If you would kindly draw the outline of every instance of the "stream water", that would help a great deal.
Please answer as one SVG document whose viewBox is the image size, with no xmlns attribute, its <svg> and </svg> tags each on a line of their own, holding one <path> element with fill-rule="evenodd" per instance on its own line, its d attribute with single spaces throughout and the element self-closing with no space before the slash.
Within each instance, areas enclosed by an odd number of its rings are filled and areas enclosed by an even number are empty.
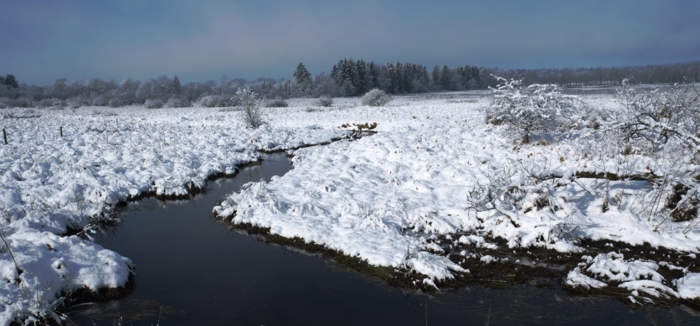
<svg viewBox="0 0 700 326">
<path fill-rule="evenodd" d="M 242 169 L 237 176 L 210 182 L 204 192 L 189 200 L 163 202 L 152 198 L 133 203 L 120 215 L 122 222 L 110 231 L 97 235 L 96 242 L 132 259 L 137 269 L 133 290 L 123 298 L 107 302 L 85 303 L 70 307 L 66 310 L 70 324 L 91 325 L 395 325 L 443 325 L 447 324 L 488 325 L 517 324 L 618 325 L 663 324 L 696 325 L 699 321 L 698 313 L 684 307 L 634 307 L 608 297 L 580 297 L 568 295 L 556 285 L 541 287 L 517 285 L 496 289 L 476 285 L 429 296 L 390 287 L 379 281 L 346 269 L 323 257 L 264 242 L 259 238 L 235 230 L 211 216 L 211 209 L 230 193 L 238 190 L 244 183 L 283 174 L 292 167 L 285 154 L 269 154 L 261 164 Z"/>
</svg>

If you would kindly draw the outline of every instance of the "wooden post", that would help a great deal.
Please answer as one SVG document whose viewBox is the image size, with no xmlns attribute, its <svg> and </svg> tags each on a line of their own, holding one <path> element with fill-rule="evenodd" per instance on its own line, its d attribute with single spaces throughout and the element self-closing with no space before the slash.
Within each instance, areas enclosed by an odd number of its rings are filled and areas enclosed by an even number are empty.
<svg viewBox="0 0 700 326">
<path fill-rule="evenodd" d="M 60 137 L 63 137 L 63 130 L 61 125 L 60 128 Z"/>
<path fill-rule="evenodd" d="M 7 129 L 3 128 L 3 136 L 5 145 L 9 144 L 8 143 L 7 137 L 6 130 Z"/>
</svg>

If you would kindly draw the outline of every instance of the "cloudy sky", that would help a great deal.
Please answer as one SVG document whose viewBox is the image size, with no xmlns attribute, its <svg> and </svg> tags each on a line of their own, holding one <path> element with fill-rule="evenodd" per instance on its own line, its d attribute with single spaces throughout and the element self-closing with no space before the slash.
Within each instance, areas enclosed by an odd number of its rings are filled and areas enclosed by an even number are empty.
<svg viewBox="0 0 700 326">
<path fill-rule="evenodd" d="M 44 84 L 61 77 L 71 80 L 85 80 L 95 77 L 119 80 L 129 77 L 143 79 L 166 75 L 177 75 L 184 81 L 218 80 L 223 76 L 247 78 L 266 77 L 289 77 L 298 62 L 303 61 L 313 73 L 328 71 L 334 62 L 343 57 L 362 58 L 378 62 L 401 61 L 424 64 L 471 65 L 512 68 L 610 66 L 683 62 L 700 59 L 700 1 L 691 0 L 519 1 L 363 1 L 266 1 L 116 1 L 0 0 L 0 74 L 13 73 L 22 81 Z"/>
</svg>

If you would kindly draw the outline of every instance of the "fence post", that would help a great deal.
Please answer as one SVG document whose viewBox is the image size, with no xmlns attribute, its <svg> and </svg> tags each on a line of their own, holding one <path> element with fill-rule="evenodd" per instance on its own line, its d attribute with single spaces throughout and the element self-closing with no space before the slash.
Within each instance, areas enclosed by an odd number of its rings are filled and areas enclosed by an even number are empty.
<svg viewBox="0 0 700 326">
<path fill-rule="evenodd" d="M 60 137 L 63 137 L 63 130 L 61 125 L 60 128 Z"/>
<path fill-rule="evenodd" d="M 5 145 L 9 144 L 8 143 L 7 137 L 6 130 L 7 129 L 3 128 L 3 136 Z"/>
</svg>

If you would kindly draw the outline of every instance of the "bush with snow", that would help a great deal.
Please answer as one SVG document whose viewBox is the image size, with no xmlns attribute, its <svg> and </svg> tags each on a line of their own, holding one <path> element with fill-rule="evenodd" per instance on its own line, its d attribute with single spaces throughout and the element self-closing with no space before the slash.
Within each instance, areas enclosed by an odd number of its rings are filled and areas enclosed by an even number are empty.
<svg viewBox="0 0 700 326">
<path fill-rule="evenodd" d="M 288 102 L 283 99 L 272 99 L 265 101 L 265 107 L 288 107 Z"/>
<path fill-rule="evenodd" d="M 162 108 L 164 104 L 162 100 L 158 99 L 147 99 L 144 104 L 145 107 L 148 108 Z"/>
<path fill-rule="evenodd" d="M 649 91 L 641 90 L 634 90 L 625 79 L 622 87 L 618 92 L 618 97 L 625 110 L 619 112 L 614 118 L 619 129 L 623 132 L 625 138 L 637 140 L 637 149 L 648 153 L 661 151 L 672 146 L 672 150 L 687 150 L 696 155 L 700 145 L 700 97 L 696 88 L 686 85 L 675 85 L 671 87 Z"/>
<path fill-rule="evenodd" d="M 622 146 L 621 152 L 627 156 L 634 155 L 648 157 L 657 161 L 657 166 L 653 173 L 656 177 L 652 179 L 653 190 L 645 194 L 640 201 L 648 203 L 641 214 L 664 223 L 669 220 L 680 221 L 692 220 L 697 218 L 700 201 L 700 173 L 696 170 L 700 162 L 700 101 L 697 88 L 687 85 L 680 85 L 654 90 L 637 90 L 630 87 L 627 81 L 623 81 L 623 86 L 618 93 L 619 100 L 624 109 L 613 114 L 607 127 L 609 138 L 617 138 Z"/>
<path fill-rule="evenodd" d="M 566 117 L 572 112 L 577 101 L 576 97 L 561 94 L 560 88 L 553 84 L 533 84 L 522 88 L 522 80 L 508 79 L 502 77 L 494 76 L 498 82 L 497 86 L 491 89 L 493 94 L 493 100 L 488 110 L 487 121 L 495 125 L 504 124 L 522 135 L 522 143 L 530 143 L 530 134 L 556 130 L 561 127 Z"/>
<path fill-rule="evenodd" d="M 333 100 L 331 97 L 327 96 L 321 96 L 320 98 L 319 96 L 318 103 L 319 105 L 324 107 L 328 107 L 332 106 L 333 102 Z"/>
<path fill-rule="evenodd" d="M 361 101 L 362 105 L 375 106 L 383 106 L 391 101 L 391 97 L 387 93 L 382 90 L 376 88 L 369 91 L 364 95 L 362 96 Z"/>
<path fill-rule="evenodd" d="M 194 105 L 198 107 L 206 107 L 208 108 L 229 106 L 231 102 L 225 97 L 218 95 L 204 95 L 197 100 Z"/>
<path fill-rule="evenodd" d="M 124 104 L 122 100 L 118 98 L 113 98 L 109 100 L 108 105 L 110 107 L 115 108 L 123 106 Z"/>
<path fill-rule="evenodd" d="M 56 108 L 63 107 L 65 103 L 61 100 L 56 98 L 45 98 L 35 103 L 36 106 L 40 108 Z"/>
<path fill-rule="evenodd" d="M 190 104 L 188 102 L 181 98 L 176 97 L 172 97 L 167 100 L 167 101 L 164 106 L 164 107 L 171 108 L 177 108 L 186 107 Z"/>
<path fill-rule="evenodd" d="M 75 96 L 77 97 L 72 97 L 67 99 L 66 101 L 66 105 L 71 108 L 78 108 L 82 106 L 87 105 L 89 104 L 87 100 L 81 97 Z"/>
<path fill-rule="evenodd" d="M 693 87 L 683 86 L 668 87 L 656 90 L 634 90 L 625 83 L 618 96 L 621 107 L 595 111 L 584 106 L 575 99 L 563 96 L 553 87 L 542 85 L 521 88 L 519 81 L 500 79 L 501 83 L 494 91 L 494 102 L 488 111 L 487 122 L 505 124 L 523 133 L 525 141 L 534 130 L 542 132 L 571 126 L 567 117 L 574 117 L 595 116 L 595 125 L 585 125 L 561 138 L 562 142 L 551 149 L 526 149 L 534 152 L 561 151 L 552 153 L 550 158 L 537 156 L 533 153 L 524 158 L 490 169 L 488 181 L 474 187 L 468 197 L 469 207 L 478 212 L 495 211 L 504 216 L 516 218 L 530 211 L 546 208 L 553 217 L 564 211 L 571 216 L 576 215 L 603 214 L 611 210 L 614 214 L 623 211 L 651 226 L 649 232 L 677 232 L 686 235 L 697 227 L 700 202 L 700 175 L 697 168 L 700 164 L 700 149 L 698 135 L 700 119 L 698 93 Z M 580 213 L 566 193 L 566 188 L 583 190 L 598 209 Z"/>
<path fill-rule="evenodd" d="M 236 92 L 235 101 L 239 103 L 243 110 L 243 117 L 245 124 L 249 127 L 253 128 L 257 128 L 264 123 L 260 106 L 260 101 L 258 95 L 253 91 L 248 88 L 241 88 Z"/>
<path fill-rule="evenodd" d="M 103 94 L 104 95 L 99 95 L 93 98 L 92 101 L 91 105 L 96 106 L 107 106 L 109 103 L 109 98 L 108 96 Z"/>
</svg>

